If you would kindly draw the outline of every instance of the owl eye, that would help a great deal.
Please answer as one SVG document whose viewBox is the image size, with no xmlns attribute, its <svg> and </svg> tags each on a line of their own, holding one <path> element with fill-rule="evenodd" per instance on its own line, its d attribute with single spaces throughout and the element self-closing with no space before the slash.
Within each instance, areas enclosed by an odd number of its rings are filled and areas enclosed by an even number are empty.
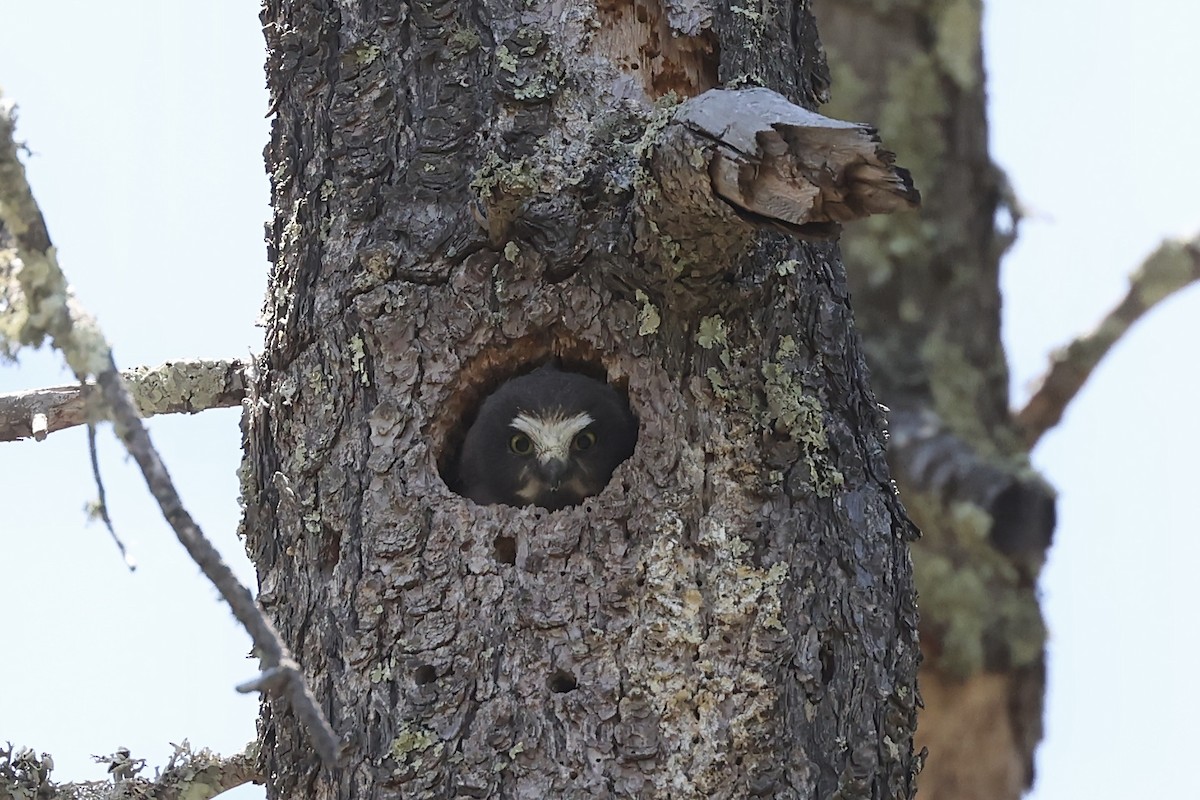
<svg viewBox="0 0 1200 800">
<path fill-rule="evenodd" d="M 579 451 L 587 450 L 595 444 L 597 439 L 596 435 L 591 430 L 585 430 L 578 434 L 574 439 L 572 443 L 573 449 Z"/>
<path fill-rule="evenodd" d="M 526 434 L 518 433 L 512 436 L 509 441 L 509 448 L 514 454 L 525 456 L 530 454 L 534 448 L 531 439 Z"/>
</svg>

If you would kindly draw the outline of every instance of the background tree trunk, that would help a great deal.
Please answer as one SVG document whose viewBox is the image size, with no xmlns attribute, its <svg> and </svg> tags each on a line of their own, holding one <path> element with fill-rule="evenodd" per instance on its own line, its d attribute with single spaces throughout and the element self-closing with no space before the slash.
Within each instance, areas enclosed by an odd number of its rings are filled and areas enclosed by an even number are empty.
<svg viewBox="0 0 1200 800">
<path fill-rule="evenodd" d="M 911 797 L 914 772 L 916 621 L 907 546 L 912 530 L 891 486 L 883 451 L 882 417 L 868 388 L 836 249 L 773 236 L 729 244 L 746 226 L 721 207 L 682 241 L 653 226 L 647 207 L 666 207 L 647 165 L 671 112 L 651 106 L 668 91 L 692 96 L 714 85 L 763 84 L 810 108 L 824 93 L 825 75 L 807 5 L 763 9 L 645 3 L 591 7 L 491 2 L 332 4 L 275 1 L 264 8 L 275 122 L 267 157 L 275 194 L 267 341 L 246 423 L 245 534 L 260 575 L 261 596 L 346 741 L 346 768 L 321 770 L 288 708 L 275 702 L 263 709 L 263 753 L 272 797 Z M 500 381 L 553 355 L 626 391 L 640 423 L 639 446 L 600 496 L 562 512 L 478 506 L 451 492 L 442 478 L 475 405 Z"/>
<path fill-rule="evenodd" d="M 1010 413 L 1007 364 L 1000 337 L 999 259 L 1015 234 L 1016 216 L 1004 177 L 988 157 L 979 0 L 901 6 L 818 1 L 815 5 L 832 75 L 832 102 L 824 111 L 843 118 L 877 120 L 883 137 L 908 161 L 925 200 L 921 216 L 877 217 L 846 233 L 843 242 L 852 295 L 875 387 L 882 403 L 892 408 L 890 460 L 907 507 L 924 535 L 913 547 L 921 614 L 921 638 L 925 659 L 919 680 L 924 703 L 917 742 L 930 750 L 919 784 L 922 796 L 938 800 L 1016 800 L 1033 781 L 1033 754 L 1042 732 L 1045 633 L 1034 589 L 1055 522 L 1054 493 L 1033 472 Z"/>
</svg>

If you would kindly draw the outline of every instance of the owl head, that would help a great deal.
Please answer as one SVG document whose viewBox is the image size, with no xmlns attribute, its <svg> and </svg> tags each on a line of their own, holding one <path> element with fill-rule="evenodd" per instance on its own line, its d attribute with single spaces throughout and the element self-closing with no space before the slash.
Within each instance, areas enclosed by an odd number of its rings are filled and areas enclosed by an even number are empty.
<svg viewBox="0 0 1200 800">
<path fill-rule="evenodd" d="M 617 466 L 632 454 L 639 429 L 624 397 L 609 384 L 578 373 L 563 371 L 551 364 L 505 382 L 484 401 L 463 442 L 457 469 L 460 493 L 480 504 L 534 505 L 554 510 L 577 504 L 584 498 L 601 492 Z"/>
</svg>

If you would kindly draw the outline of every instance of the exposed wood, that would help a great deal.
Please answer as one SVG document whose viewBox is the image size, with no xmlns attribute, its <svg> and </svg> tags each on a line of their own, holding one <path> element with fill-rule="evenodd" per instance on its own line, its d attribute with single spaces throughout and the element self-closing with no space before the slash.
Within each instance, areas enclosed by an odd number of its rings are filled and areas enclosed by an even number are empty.
<svg viewBox="0 0 1200 800">
<path fill-rule="evenodd" d="M 713 28 L 713 10 L 707 3 L 684 0 L 600 0 L 596 5 L 598 26 L 593 40 L 594 51 L 604 54 L 638 85 L 646 97 L 658 99 L 672 92 L 681 97 L 689 97 L 717 86 L 716 59 L 717 40 Z"/>
<path fill-rule="evenodd" d="M 1012 727 L 1012 677 L 1003 673 L 978 673 L 963 681 L 948 678 L 939 673 L 927 672 L 922 679 L 921 690 L 925 705 L 918 734 L 918 745 L 928 750 L 922 770 L 922 780 L 937 788 L 938 796 L 960 800 L 992 800 L 1004 797 L 1019 797 L 1031 780 L 1027 761 L 1020 755 L 1028 745 Z"/>
<path fill-rule="evenodd" d="M 736 91 L 711 90 L 682 104 L 674 120 L 711 144 L 704 160 L 716 194 L 757 224 L 775 224 L 797 233 L 821 236 L 835 235 L 841 229 L 836 225 L 875 214 L 914 209 L 920 202 L 908 171 L 895 166 L 893 154 L 884 149 L 871 126 L 828 118 L 796 105 L 772 90 L 759 88 Z"/>
</svg>

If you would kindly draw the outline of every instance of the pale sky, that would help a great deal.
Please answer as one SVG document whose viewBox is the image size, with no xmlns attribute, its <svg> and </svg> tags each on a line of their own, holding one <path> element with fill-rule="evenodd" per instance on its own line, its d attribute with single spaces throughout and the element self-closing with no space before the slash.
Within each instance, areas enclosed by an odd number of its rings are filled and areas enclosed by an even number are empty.
<svg viewBox="0 0 1200 800">
<path fill-rule="evenodd" d="M 231 0 L 191 3 L 0 2 L 0 87 L 21 106 L 18 133 L 31 147 L 29 177 L 78 298 L 99 318 L 123 367 L 178 358 L 244 356 L 262 345 L 255 324 L 266 279 L 262 226 L 270 214 L 261 153 L 268 130 L 257 6 Z M 1034 452 L 1034 463 L 1060 492 L 1059 528 L 1041 589 L 1052 632 L 1047 732 L 1038 760 L 1037 800 L 1196 797 L 1188 772 L 1200 703 L 1193 688 L 1200 647 L 1194 577 L 1200 560 L 1200 528 L 1192 504 L 1199 433 L 1190 419 L 1200 388 L 1200 291 L 1193 287 L 1162 306 L 1135 329 L 1098 371 L 1063 423 Z M 141 566 L 130 576 L 101 526 L 87 524 L 83 508 L 94 497 L 84 433 L 74 429 L 37 443 L 0 444 L 0 595 L 7 637 L 0 669 L 0 739 L 54 753 L 59 780 L 99 778 L 105 771 L 87 758 L 124 745 L 156 765 L 167 761 L 172 740 L 236 752 L 253 736 L 257 699 L 234 694 L 233 685 L 256 674 L 248 640 L 178 545 L 110 432 L 99 437 L 111 513 Z M 994 152 L 1031 215 L 1004 266 L 1005 333 L 1017 399 L 1043 368 L 1049 351 L 1092 325 L 1123 293 L 1126 274 L 1164 237 L 1200 228 L 1200 161 L 1197 157 L 1200 5 L 1187 0 L 1154 0 L 1136 5 L 1060 0 L 990 2 L 987 45 Z M 151 419 L 151 431 L 191 511 L 249 584 L 254 576 L 237 540 L 238 410 Z M 24 353 L 19 367 L 0 366 L 0 393 L 70 382 L 55 353 Z"/>
</svg>

